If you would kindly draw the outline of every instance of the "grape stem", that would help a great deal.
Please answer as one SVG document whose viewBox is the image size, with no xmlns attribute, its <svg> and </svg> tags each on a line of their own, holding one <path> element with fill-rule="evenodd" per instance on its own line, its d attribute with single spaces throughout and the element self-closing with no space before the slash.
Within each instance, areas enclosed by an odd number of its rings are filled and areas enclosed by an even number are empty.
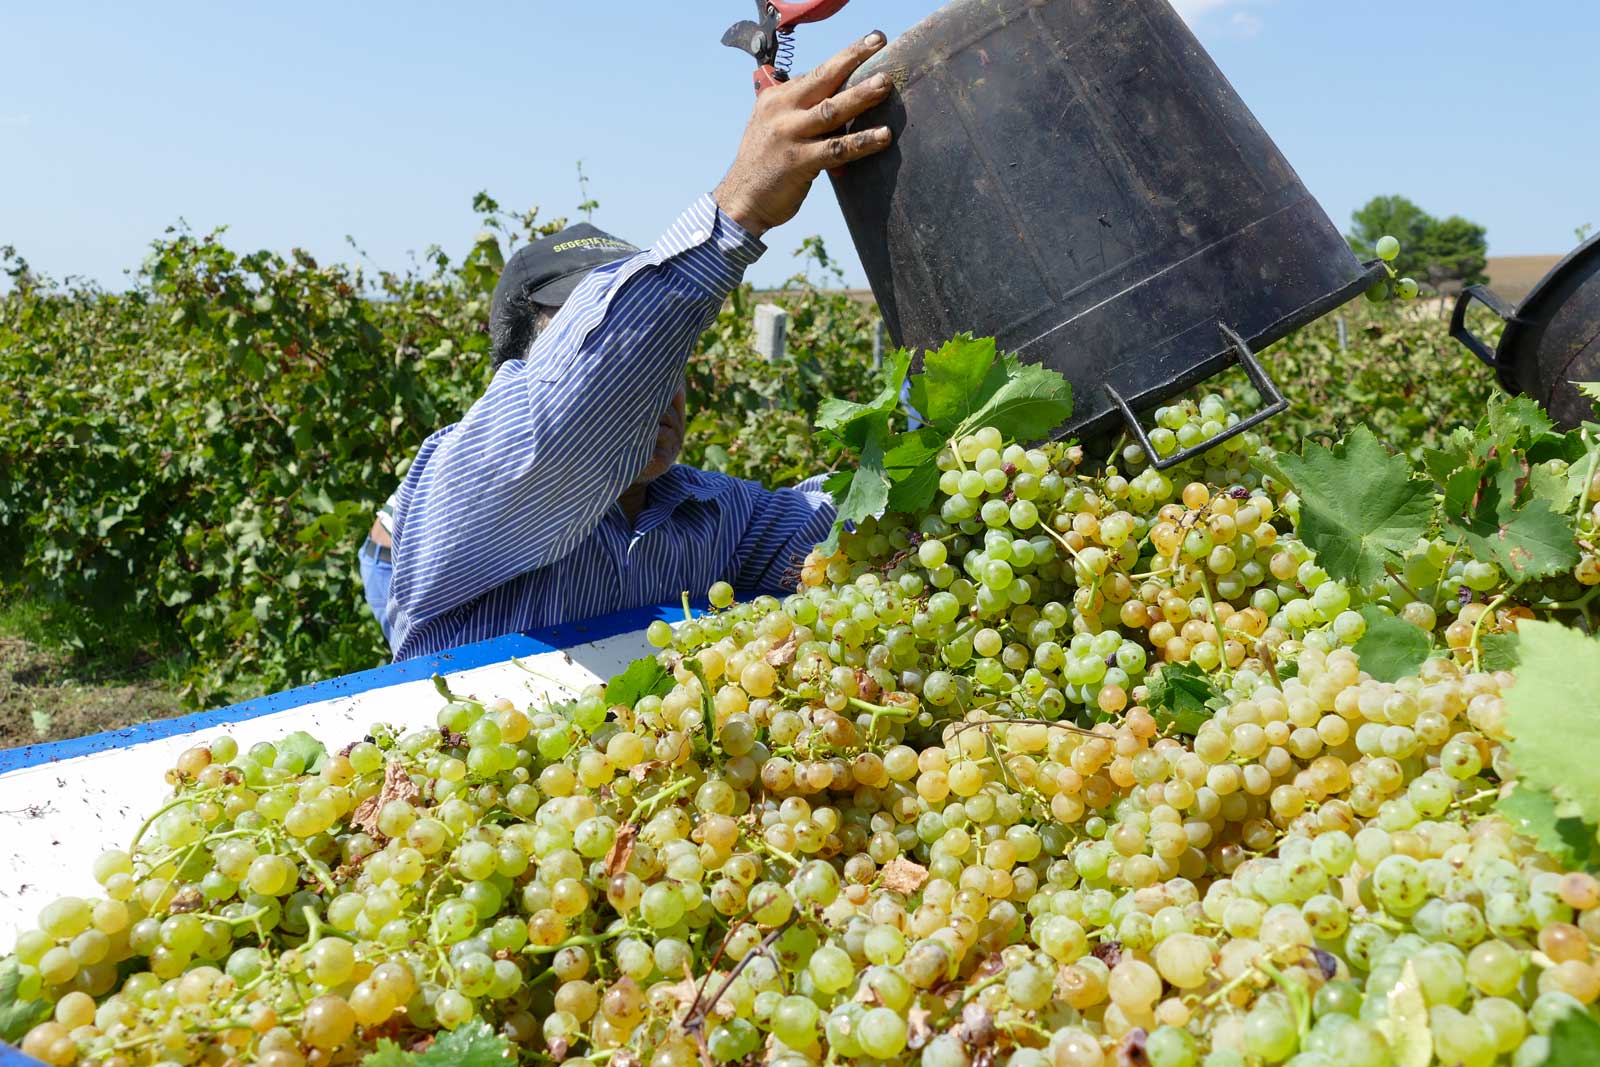
<svg viewBox="0 0 1600 1067">
<path fill-rule="evenodd" d="M 136 832 L 128 849 L 129 856 L 135 852 L 142 837 L 154 823 L 158 819 L 165 814 L 181 806 L 194 803 L 199 798 L 189 795 L 179 797 L 170 803 L 159 809 L 145 820 Z"/>
<path fill-rule="evenodd" d="M 634 820 L 639 820 L 653 813 L 659 803 L 680 794 L 693 784 L 693 779 L 687 777 L 668 785 L 664 786 L 655 793 L 641 801 L 635 807 L 633 815 Z"/>
<path fill-rule="evenodd" d="M 524 954 L 533 955 L 552 954 L 569 947 L 573 947 L 600 944 L 620 937 L 623 931 L 617 930 L 598 934 L 584 935 L 568 938 L 558 944 L 546 946 L 530 945 L 521 950 Z"/>
<path fill-rule="evenodd" d="M 1304 946 L 1297 944 L 1287 944 L 1267 952 L 1262 958 L 1252 962 L 1251 966 L 1203 999 L 1200 1003 L 1202 1007 L 1212 1007 L 1221 1002 L 1239 987 L 1258 976 L 1273 978 L 1274 974 L 1266 970 L 1263 965 L 1272 966 L 1270 961 L 1275 957 L 1284 956 L 1284 961 L 1287 962 L 1286 950 L 1301 950 L 1309 952 Z M 1282 978 L 1280 973 L 1276 978 Z"/>
<path fill-rule="evenodd" d="M 574 691 L 572 685 L 568 682 L 557 678 L 532 666 L 523 659 L 513 657 L 511 662 L 528 673 L 542 680 L 550 683 L 569 693 Z"/>
<path fill-rule="evenodd" d="M 759 944 L 750 948 L 733 967 L 715 994 L 708 1000 L 704 998 L 704 984 L 691 1004 L 682 1025 L 685 1032 L 694 1034 L 699 1042 L 704 1045 L 704 1023 L 707 1015 L 723 997 L 727 990 L 751 960 L 766 953 L 771 947 L 800 917 L 797 910 L 783 923 L 768 933 Z"/>
<path fill-rule="evenodd" d="M 1485 610 L 1478 616 L 1473 625 L 1469 646 L 1471 650 L 1473 671 L 1480 670 L 1480 654 L 1479 639 L 1484 619 L 1492 617 L 1496 609 L 1507 601 L 1522 583 L 1518 582 L 1488 604 Z"/>
<path fill-rule="evenodd" d="M 1440 579 L 1435 583 L 1433 599 L 1431 606 L 1437 612 L 1438 606 L 1450 565 L 1459 551 L 1462 542 L 1458 541 L 1452 544 L 1450 554 L 1440 569 Z"/>
<path fill-rule="evenodd" d="M 306 867 L 309 872 L 331 897 L 338 894 L 337 887 L 320 868 L 321 866 L 299 842 L 287 842 L 291 850 L 305 861 Z"/>
<path fill-rule="evenodd" d="M 1204 597 L 1210 618 L 1217 635 L 1218 669 L 1210 673 L 1221 673 L 1226 666 L 1226 658 L 1225 649 L 1226 635 L 1217 614 L 1205 568 L 1202 566 L 1197 568 Z"/>
<path fill-rule="evenodd" d="M 1581 522 L 1582 515 L 1589 498 L 1589 490 L 1594 480 L 1597 469 L 1600 469 L 1600 450 L 1595 450 L 1591 456 L 1586 477 L 1580 488 L 1577 505 L 1573 517 L 1573 523 L 1575 527 Z M 1585 446 L 1589 446 L 1591 442 L 1587 430 L 1580 430 L 1580 438 Z"/>
<path fill-rule="evenodd" d="M 1391 579 L 1392 579 L 1415 601 L 1422 601 L 1421 597 L 1404 579 L 1398 570 L 1391 564 L 1385 564 L 1385 569 Z"/>
</svg>

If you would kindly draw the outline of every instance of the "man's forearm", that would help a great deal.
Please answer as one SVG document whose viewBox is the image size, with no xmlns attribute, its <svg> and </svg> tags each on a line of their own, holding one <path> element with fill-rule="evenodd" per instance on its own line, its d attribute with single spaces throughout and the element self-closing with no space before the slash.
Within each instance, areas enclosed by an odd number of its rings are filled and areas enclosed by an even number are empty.
<svg viewBox="0 0 1600 1067">
<path fill-rule="evenodd" d="M 659 416 L 682 380 L 685 362 L 698 338 L 762 246 L 719 213 L 710 197 L 703 197 L 651 250 L 588 277 L 535 345 L 529 360 L 506 363 L 485 395 L 458 425 L 429 438 L 404 482 L 396 525 L 396 577 L 393 595 L 399 611 L 413 622 L 448 611 L 529 570 L 560 560 L 588 535 L 649 460 Z"/>
</svg>

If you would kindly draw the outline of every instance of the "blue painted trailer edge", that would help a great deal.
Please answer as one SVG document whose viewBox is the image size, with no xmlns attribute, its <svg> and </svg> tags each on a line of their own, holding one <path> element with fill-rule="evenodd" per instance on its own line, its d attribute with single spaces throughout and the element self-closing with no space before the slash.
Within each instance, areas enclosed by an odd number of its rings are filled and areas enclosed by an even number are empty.
<svg viewBox="0 0 1600 1067">
<path fill-rule="evenodd" d="M 0 774 L 118 748 L 122 748 L 292 709 L 317 702 L 444 674 L 464 671 L 525 656 L 556 651 L 644 629 L 654 620 L 681 621 L 682 606 L 665 605 L 631 610 L 594 619 L 510 635 L 427 656 L 330 679 L 217 709 L 79 738 L 0 751 Z M 6 1067 L 6 1051 L 0 1046 L 0 1067 Z M 33 1063 L 23 1057 L 12 1062 Z"/>
<path fill-rule="evenodd" d="M 39 1062 L 23 1054 L 15 1048 L 3 1042 L 0 1042 L 0 1067 L 43 1067 Z"/>
</svg>

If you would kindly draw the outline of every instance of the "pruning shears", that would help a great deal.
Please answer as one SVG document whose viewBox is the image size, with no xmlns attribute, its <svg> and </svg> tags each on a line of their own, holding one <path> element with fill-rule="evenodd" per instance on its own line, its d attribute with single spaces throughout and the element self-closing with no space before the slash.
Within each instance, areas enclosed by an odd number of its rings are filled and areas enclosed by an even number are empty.
<svg viewBox="0 0 1600 1067">
<path fill-rule="evenodd" d="M 807 23 L 818 22 L 833 16 L 845 6 L 848 0 L 756 0 L 757 20 L 742 20 L 731 27 L 723 36 L 722 43 L 750 54 L 757 60 L 758 68 L 754 75 L 755 90 L 758 95 L 766 89 L 788 80 L 794 52 L 793 35 L 795 27 Z"/>
</svg>

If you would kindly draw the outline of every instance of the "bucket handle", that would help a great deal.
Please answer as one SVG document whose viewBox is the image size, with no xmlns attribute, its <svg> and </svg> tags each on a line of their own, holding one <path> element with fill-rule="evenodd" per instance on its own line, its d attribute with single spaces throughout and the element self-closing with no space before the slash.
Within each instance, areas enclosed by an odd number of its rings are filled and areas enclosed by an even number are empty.
<svg viewBox="0 0 1600 1067">
<path fill-rule="evenodd" d="M 1495 351 L 1472 332 L 1465 322 L 1467 309 L 1475 299 L 1483 304 L 1503 320 L 1509 321 L 1515 316 L 1515 310 L 1504 303 L 1501 298 L 1486 286 L 1476 285 L 1465 288 L 1459 295 L 1452 316 L 1449 333 L 1451 337 L 1459 341 L 1488 366 L 1498 370 L 1501 366 Z"/>
<path fill-rule="evenodd" d="M 1103 388 L 1120 410 L 1127 425 L 1150 460 L 1158 470 L 1165 470 L 1196 456 L 1286 410 L 1290 404 L 1260 364 L 1246 341 L 1231 327 L 1219 321 L 1218 326 L 1229 350 L 1235 358 L 1229 361 L 1242 364 L 1252 382 L 1271 402 L 1268 406 L 1230 427 L 1214 437 L 1164 458 L 1159 456 L 1129 403 L 1108 381 Z"/>
</svg>

